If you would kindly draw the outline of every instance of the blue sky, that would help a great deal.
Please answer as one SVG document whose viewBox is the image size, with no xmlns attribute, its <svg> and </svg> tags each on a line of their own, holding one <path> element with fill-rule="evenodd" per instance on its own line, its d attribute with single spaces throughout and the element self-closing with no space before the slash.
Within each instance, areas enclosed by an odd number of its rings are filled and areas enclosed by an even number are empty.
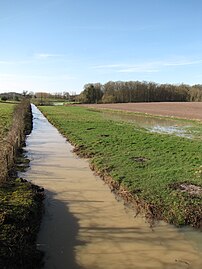
<svg viewBox="0 0 202 269">
<path fill-rule="evenodd" d="M 25 90 L 37 92 L 37 91 L 60 92 L 66 91 L 78 93 L 82 91 L 84 84 L 94 82 L 104 83 L 110 80 L 115 81 L 119 80 L 126 81 L 130 80 L 149 81 L 160 83 L 173 83 L 202 84 L 202 0 L 104 0 L 100 1 L 92 0 L 0 0 L 0 92 L 9 91 L 16 91 L 21 92 Z"/>
</svg>

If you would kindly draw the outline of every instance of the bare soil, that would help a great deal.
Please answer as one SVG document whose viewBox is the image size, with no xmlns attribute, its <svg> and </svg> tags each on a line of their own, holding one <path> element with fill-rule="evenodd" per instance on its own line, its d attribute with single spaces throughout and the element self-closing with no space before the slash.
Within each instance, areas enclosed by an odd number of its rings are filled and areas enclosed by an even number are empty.
<svg viewBox="0 0 202 269">
<path fill-rule="evenodd" d="M 134 112 L 146 113 L 148 114 L 164 116 L 176 117 L 188 119 L 202 120 L 202 102 L 153 102 L 149 103 L 126 103 L 104 104 L 94 104 L 82 105 L 84 106 L 96 108 L 101 109 L 107 109 L 120 110 Z"/>
</svg>

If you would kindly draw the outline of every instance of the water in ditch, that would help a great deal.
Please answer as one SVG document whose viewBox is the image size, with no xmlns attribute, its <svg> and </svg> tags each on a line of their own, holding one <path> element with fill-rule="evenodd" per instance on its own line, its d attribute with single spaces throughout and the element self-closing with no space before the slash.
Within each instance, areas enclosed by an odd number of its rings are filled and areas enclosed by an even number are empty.
<svg viewBox="0 0 202 269">
<path fill-rule="evenodd" d="M 202 269 L 202 234 L 191 229 L 178 229 L 162 222 L 152 229 L 148 225 L 143 218 L 139 217 L 134 218 L 133 213 L 125 209 L 123 204 L 117 201 L 103 181 L 93 174 L 89 167 L 88 161 L 77 157 L 72 151 L 72 147 L 46 119 L 35 106 L 32 106 L 34 118 L 34 125 L 33 130 L 27 141 L 27 155 L 31 161 L 29 170 L 21 176 L 45 188 L 46 197 L 45 202 L 45 213 L 37 240 L 38 248 L 45 252 L 45 269 L 179 269 L 183 268 Z"/>
</svg>

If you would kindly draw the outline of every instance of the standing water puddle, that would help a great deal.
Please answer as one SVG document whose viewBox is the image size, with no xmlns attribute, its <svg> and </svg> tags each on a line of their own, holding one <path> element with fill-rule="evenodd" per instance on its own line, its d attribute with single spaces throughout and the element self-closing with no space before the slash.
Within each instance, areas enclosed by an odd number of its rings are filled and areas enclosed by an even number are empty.
<svg viewBox="0 0 202 269">
<path fill-rule="evenodd" d="M 179 230 L 168 224 L 161 223 L 152 230 L 142 217 L 133 218 L 132 213 L 126 212 L 122 203 L 118 202 L 103 181 L 96 177 L 90 169 L 87 161 L 79 158 L 72 153 L 72 147 L 44 117 L 35 106 L 33 106 L 34 124 L 33 132 L 27 139 L 27 150 L 31 163 L 30 169 L 21 176 L 45 188 L 46 192 L 45 207 L 45 212 L 38 238 L 39 249 L 45 251 L 45 268 L 50 269 L 161 269 L 177 269 L 183 268 L 202 269 L 202 234 L 190 229 Z"/>
<path fill-rule="evenodd" d="M 135 113 L 131 114 L 132 113 L 121 113 L 117 111 L 116 112 L 102 111 L 103 115 L 104 118 L 113 120 L 118 121 L 128 122 L 134 124 L 134 126 L 147 129 L 149 132 L 153 132 L 167 134 L 172 134 L 178 136 L 189 138 L 193 138 L 198 135 L 193 132 L 193 127 L 191 123 L 188 124 L 186 121 L 174 119 L 163 117 L 163 118 L 155 116 L 144 115 Z"/>
</svg>

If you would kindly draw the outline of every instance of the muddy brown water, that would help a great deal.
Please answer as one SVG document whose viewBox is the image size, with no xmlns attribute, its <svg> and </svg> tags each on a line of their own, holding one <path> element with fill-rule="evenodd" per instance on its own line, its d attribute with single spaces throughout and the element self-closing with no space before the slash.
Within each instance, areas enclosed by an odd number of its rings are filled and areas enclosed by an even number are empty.
<svg viewBox="0 0 202 269">
<path fill-rule="evenodd" d="M 125 209 L 123 203 L 118 202 L 102 180 L 93 174 L 89 167 L 88 161 L 77 157 L 72 151 L 72 147 L 44 117 L 37 108 L 33 106 L 34 124 L 33 133 L 27 138 L 27 154 L 31 161 L 30 169 L 21 176 L 45 188 L 46 195 L 45 204 L 45 213 L 37 240 L 38 248 L 45 252 L 45 269 L 179 269 L 183 268 L 202 269 L 202 233 L 187 229 L 178 229 L 162 222 L 152 229 L 148 225 L 142 217 L 133 218 L 133 212 Z"/>
</svg>

